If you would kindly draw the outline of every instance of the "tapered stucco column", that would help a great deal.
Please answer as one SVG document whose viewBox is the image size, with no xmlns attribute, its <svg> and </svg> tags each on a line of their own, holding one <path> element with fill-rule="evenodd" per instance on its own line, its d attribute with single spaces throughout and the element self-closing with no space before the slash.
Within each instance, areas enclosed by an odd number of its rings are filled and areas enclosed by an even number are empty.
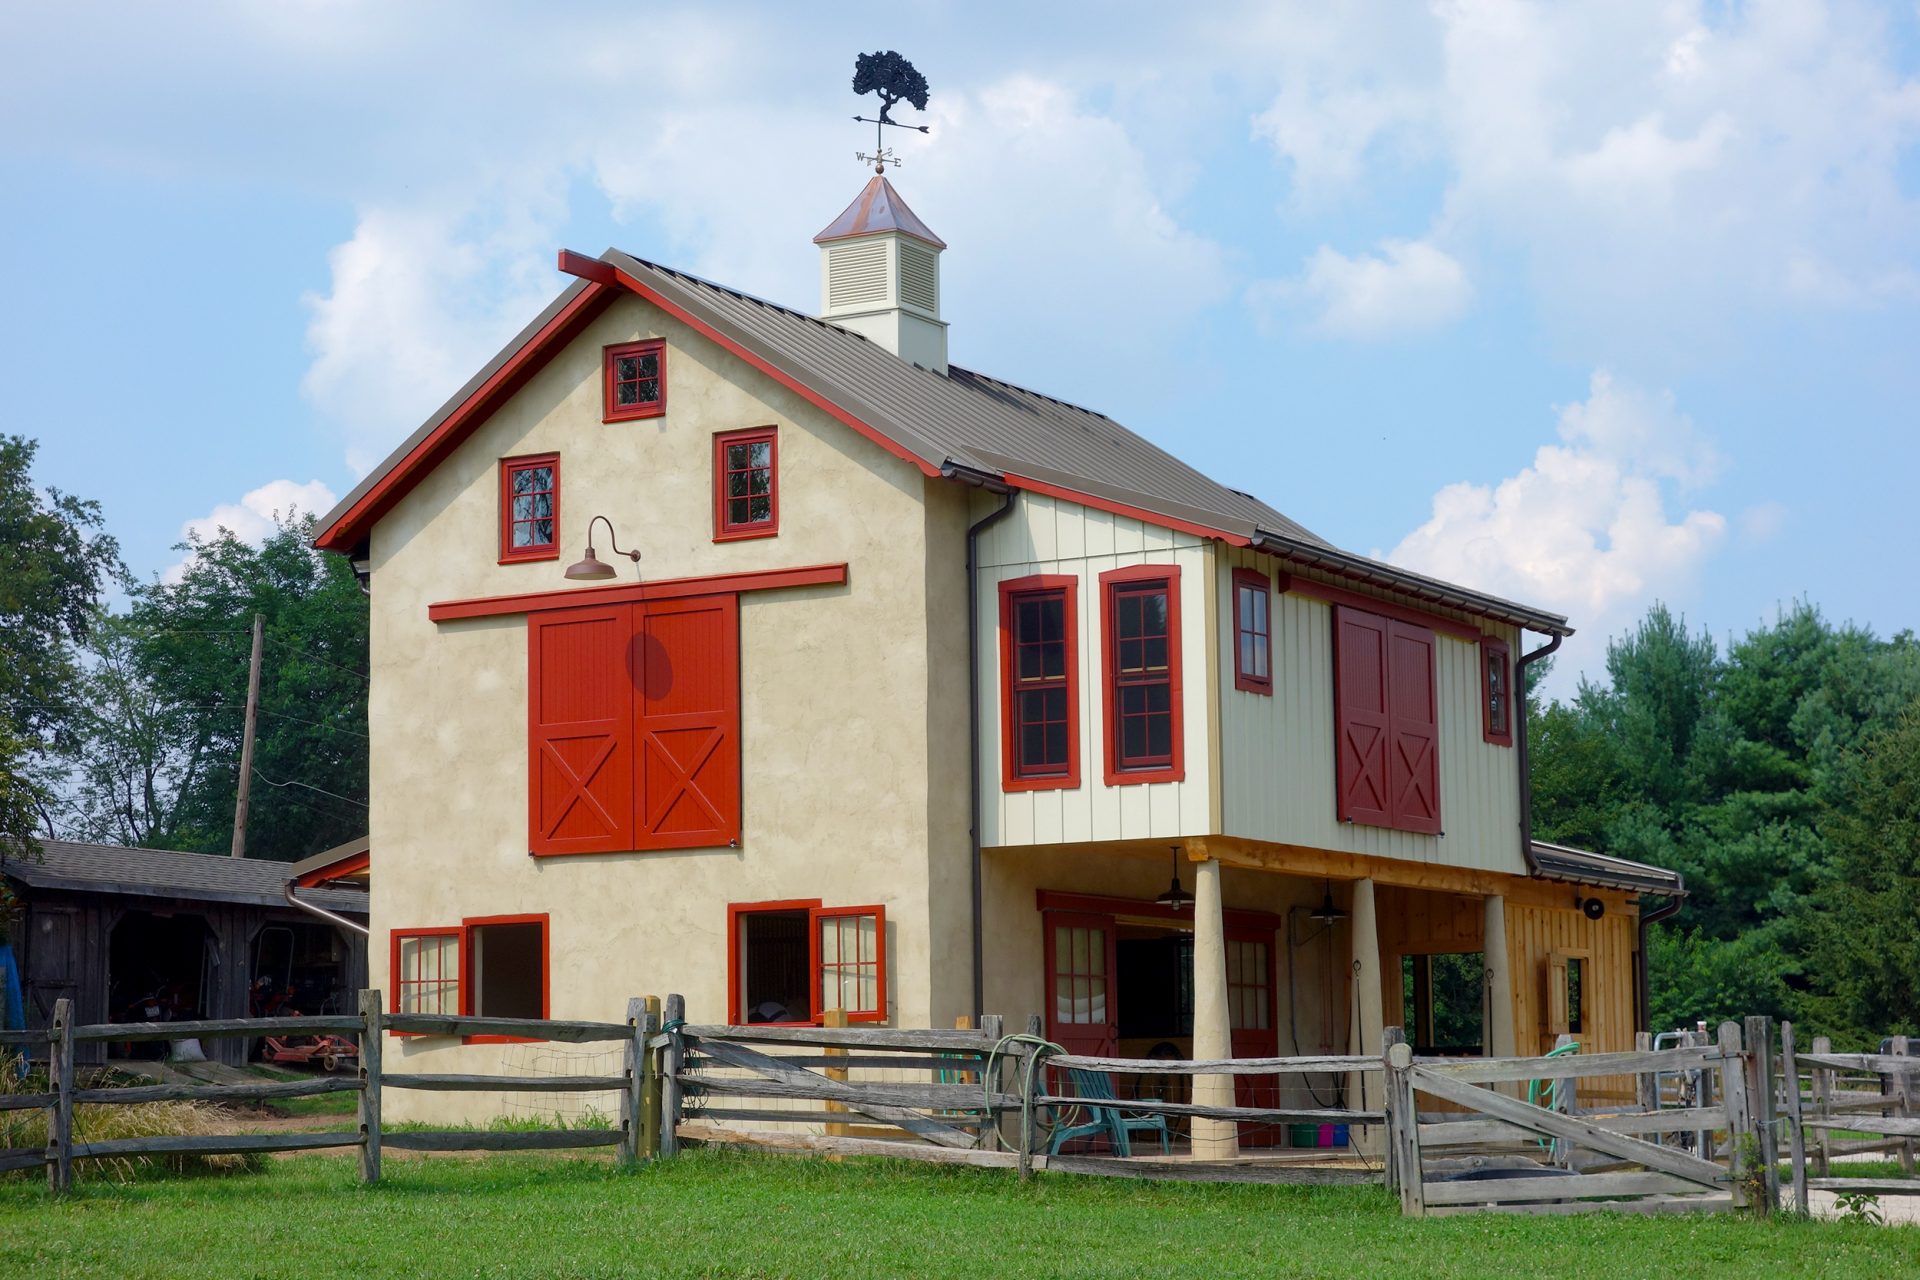
<svg viewBox="0 0 1920 1280">
<path fill-rule="evenodd" d="M 1194 1005 L 1193 1056 L 1197 1059 L 1220 1059 L 1232 1056 L 1220 862 L 1210 859 L 1196 863 L 1193 964 Z M 1231 1122 L 1195 1118 L 1192 1125 L 1193 1155 L 1204 1158 L 1222 1158 L 1237 1155 L 1237 1126 Z M 1234 1106 L 1234 1084 L 1232 1076 L 1196 1076 L 1193 1083 L 1193 1101 L 1201 1105 Z"/>
<path fill-rule="evenodd" d="M 1511 975 L 1503 895 L 1490 895 L 1484 899 L 1484 922 L 1483 951 L 1486 1000 L 1485 1055 L 1491 1057 L 1513 1057 L 1517 1051 L 1514 1020 L 1514 992 Z"/>
<path fill-rule="evenodd" d="M 1374 881 L 1362 878 L 1354 883 L 1351 919 L 1352 975 L 1356 1016 L 1350 1035 L 1351 1051 L 1357 1055 L 1376 1056 L 1382 1053 L 1384 1022 L 1381 961 Z M 1382 1110 L 1384 1103 L 1384 1078 L 1382 1072 L 1365 1072 L 1349 1078 L 1349 1107 L 1362 1110 Z M 1350 1129 L 1350 1138 L 1357 1149 L 1376 1152 L 1384 1149 L 1384 1135 L 1378 1126 Z"/>
</svg>

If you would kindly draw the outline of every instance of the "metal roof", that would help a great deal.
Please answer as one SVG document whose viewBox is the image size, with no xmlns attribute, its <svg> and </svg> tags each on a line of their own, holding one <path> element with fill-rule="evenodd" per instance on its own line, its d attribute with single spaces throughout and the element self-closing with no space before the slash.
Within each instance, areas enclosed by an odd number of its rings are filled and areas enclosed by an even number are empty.
<svg viewBox="0 0 1920 1280">
<path fill-rule="evenodd" d="M 293 865 L 286 862 L 159 849 L 41 840 L 39 860 L 9 852 L 0 858 L 0 874 L 34 888 L 277 906 L 284 906 L 283 890 Z M 365 915 L 369 907 L 366 893 L 350 890 L 323 890 L 306 893 L 305 900 L 335 911 Z"/>
<path fill-rule="evenodd" d="M 917 238 L 939 249 L 948 247 L 909 207 L 884 176 L 875 176 L 849 206 L 814 238 L 814 243 L 821 244 L 857 236 L 893 231 Z"/>
<path fill-rule="evenodd" d="M 909 362 L 851 330 L 675 269 L 610 249 L 598 259 L 746 356 L 834 406 L 934 474 L 970 474 L 1042 491 L 1050 487 L 1092 502 L 1143 513 L 1145 517 L 1251 545 L 1292 563 L 1322 568 L 1346 578 L 1548 634 L 1571 634 L 1566 617 L 1404 570 L 1340 549 L 1271 506 L 1205 475 L 1107 416 L 955 365 L 944 374 Z M 345 550 L 348 530 L 336 527 L 403 463 L 430 468 L 432 459 L 407 460 L 493 375 L 588 288 L 577 281 L 322 520 L 320 545 Z"/>
<path fill-rule="evenodd" d="M 1688 895 L 1683 876 L 1679 872 L 1604 854 L 1536 840 L 1532 845 L 1535 874 L 1540 878 L 1647 892 L 1662 896 L 1679 897 Z"/>
</svg>

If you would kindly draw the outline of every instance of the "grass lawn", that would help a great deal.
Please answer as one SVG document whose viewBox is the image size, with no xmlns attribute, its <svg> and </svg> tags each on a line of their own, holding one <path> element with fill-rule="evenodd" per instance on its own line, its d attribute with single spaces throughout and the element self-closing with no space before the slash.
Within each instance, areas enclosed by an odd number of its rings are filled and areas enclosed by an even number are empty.
<svg viewBox="0 0 1920 1280">
<path fill-rule="evenodd" d="M 83 1186 L 62 1203 L 31 1183 L 0 1184 L 0 1276 L 55 1277 L 354 1275 L 583 1277 L 616 1275 L 1050 1277 L 1054 1276 L 1223 1277 L 1247 1276 L 1438 1277 L 1911 1276 L 1920 1261 L 1920 1229 L 1785 1220 L 1761 1223 L 1726 1216 L 1407 1219 L 1379 1189 L 1173 1185 L 1050 1176 L 1023 1187 L 1005 1173 L 864 1160 L 842 1163 L 729 1153 L 697 1153 L 631 1172 L 594 1160 L 494 1156 L 483 1159 L 389 1160 L 380 1187 L 358 1187 L 351 1159 L 312 1157 L 275 1161 L 265 1173 Z"/>
</svg>

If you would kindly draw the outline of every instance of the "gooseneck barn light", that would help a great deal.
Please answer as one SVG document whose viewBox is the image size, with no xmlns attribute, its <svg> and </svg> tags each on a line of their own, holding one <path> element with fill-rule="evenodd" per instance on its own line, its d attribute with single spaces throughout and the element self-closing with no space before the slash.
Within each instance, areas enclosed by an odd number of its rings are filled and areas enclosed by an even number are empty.
<svg viewBox="0 0 1920 1280">
<path fill-rule="evenodd" d="M 1179 862 L 1180 846 L 1174 845 L 1172 849 L 1172 861 L 1173 877 L 1169 888 L 1157 896 L 1155 900 L 1158 904 L 1178 909 L 1183 909 L 1194 905 L 1194 896 L 1183 888 L 1179 874 Z"/>
<path fill-rule="evenodd" d="M 565 569 L 564 579 L 579 581 L 594 581 L 611 579 L 617 575 L 615 569 L 598 558 L 591 540 L 594 523 L 601 522 L 607 524 L 610 546 L 614 554 L 627 556 L 637 564 L 642 554 L 637 550 L 623 551 L 619 549 L 611 522 L 604 515 L 596 515 L 589 522 L 588 540 L 584 557 Z"/>
</svg>

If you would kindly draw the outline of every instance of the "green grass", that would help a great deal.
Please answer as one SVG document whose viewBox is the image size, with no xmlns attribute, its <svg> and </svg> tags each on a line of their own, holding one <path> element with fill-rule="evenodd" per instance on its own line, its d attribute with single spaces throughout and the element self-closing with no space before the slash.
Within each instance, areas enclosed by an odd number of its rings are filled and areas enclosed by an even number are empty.
<svg viewBox="0 0 1920 1280">
<path fill-rule="evenodd" d="M 352 1160 L 317 1156 L 275 1162 L 265 1174 L 109 1186 L 86 1184 L 58 1203 L 37 1186 L 0 1186 L 0 1275 L 43 1277 L 358 1275 L 583 1277 L 626 1275 L 712 1276 L 1143 1277 L 1417 1277 L 1874 1276 L 1913 1274 L 1920 1230 L 1835 1222 L 1753 1221 L 1721 1215 L 1663 1218 L 1616 1217 L 1404 1219 L 1380 1189 L 1175 1185 L 1046 1175 L 1023 1187 L 1007 1173 L 859 1160 L 844 1163 L 722 1153 L 697 1153 L 631 1172 L 597 1160 L 497 1157 L 388 1162 L 381 1186 L 357 1186 Z"/>
</svg>

